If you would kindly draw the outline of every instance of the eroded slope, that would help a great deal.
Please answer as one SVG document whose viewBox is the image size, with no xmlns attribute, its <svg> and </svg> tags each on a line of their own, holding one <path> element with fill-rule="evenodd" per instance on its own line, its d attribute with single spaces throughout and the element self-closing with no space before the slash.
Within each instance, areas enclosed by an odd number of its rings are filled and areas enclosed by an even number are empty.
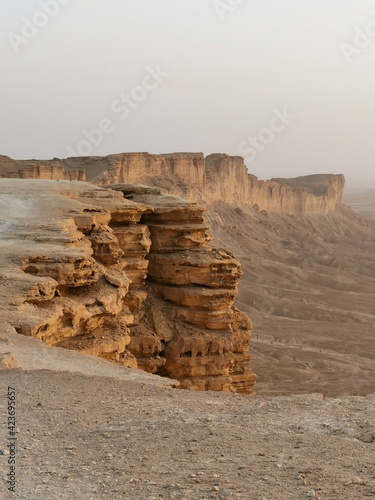
<svg viewBox="0 0 375 500">
<path fill-rule="evenodd" d="M 237 302 L 238 307 L 250 314 L 254 325 L 252 344 L 253 359 L 252 365 L 258 376 L 257 394 L 281 394 L 321 392 L 327 395 L 364 395 L 375 391 L 375 238 L 373 222 L 364 218 L 343 204 L 330 214 L 301 217 L 256 211 L 241 203 L 235 206 L 220 203 L 211 206 L 207 218 L 211 226 L 215 245 L 230 245 L 240 260 L 244 274 L 241 280 Z"/>
<path fill-rule="evenodd" d="M 296 179 L 276 179 L 268 181 L 261 181 L 256 176 L 249 174 L 242 157 L 223 154 L 213 154 L 206 157 L 201 153 L 181 153 L 158 155 L 146 153 L 125 153 L 101 157 L 80 157 L 63 160 L 56 159 L 50 160 L 15 161 L 0 155 L 0 176 L 19 178 L 46 179 L 86 179 L 98 185 L 118 183 L 141 183 L 166 188 L 170 193 L 206 203 L 221 201 L 229 203 L 241 202 L 251 206 L 257 205 L 260 209 L 278 213 L 287 213 L 297 215 L 322 214 L 335 210 L 337 201 L 342 202 L 345 180 L 343 175 L 323 175 L 300 177 Z"/>
</svg>

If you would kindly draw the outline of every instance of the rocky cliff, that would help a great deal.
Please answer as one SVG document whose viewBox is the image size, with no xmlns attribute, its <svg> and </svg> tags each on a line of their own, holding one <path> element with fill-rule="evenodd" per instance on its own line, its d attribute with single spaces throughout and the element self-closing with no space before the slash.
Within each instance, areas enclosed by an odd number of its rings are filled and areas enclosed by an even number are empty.
<svg viewBox="0 0 375 500">
<path fill-rule="evenodd" d="M 0 179 L 0 298 L 2 305 L 0 323 L 4 331 L 12 327 L 20 334 L 39 339 L 51 346 L 60 346 L 107 359 L 116 363 L 177 379 L 182 387 L 197 390 L 223 390 L 250 394 L 256 377 L 249 368 L 249 343 L 252 327 L 249 318 L 233 306 L 241 273 L 240 263 L 228 251 L 210 247 L 203 207 L 197 203 L 162 193 L 160 189 L 126 184 L 119 184 L 101 188 L 85 182 Z"/>
<path fill-rule="evenodd" d="M 153 155 L 146 153 L 128 153 L 102 157 L 70 158 L 66 160 L 36 161 L 15 161 L 5 157 L 0 157 L 0 176 L 21 178 L 38 178 L 88 180 L 96 184 L 137 183 L 150 184 L 165 188 L 171 193 L 210 204 L 216 201 L 221 201 L 229 203 L 242 202 L 257 207 L 261 210 L 298 215 L 323 214 L 335 209 L 337 202 L 343 201 L 345 180 L 343 175 L 321 175 L 301 177 L 294 179 L 275 179 L 268 181 L 260 181 L 256 176 L 249 174 L 242 157 L 233 157 L 223 154 L 214 154 L 205 158 L 202 153 L 184 153 L 161 155 Z"/>
<path fill-rule="evenodd" d="M 72 180 L 86 181 L 86 176 L 85 171 L 81 169 L 66 169 L 63 160 L 54 159 L 52 160 L 23 160 L 17 161 L 5 156 L 0 155 L 0 178 L 32 179 L 47 180 Z"/>
</svg>

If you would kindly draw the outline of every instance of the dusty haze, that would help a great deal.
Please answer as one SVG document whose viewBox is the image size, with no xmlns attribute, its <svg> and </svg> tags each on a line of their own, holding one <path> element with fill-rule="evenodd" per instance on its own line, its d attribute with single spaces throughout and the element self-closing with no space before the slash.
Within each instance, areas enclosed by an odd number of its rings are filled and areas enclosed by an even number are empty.
<svg viewBox="0 0 375 500">
<path fill-rule="evenodd" d="M 371 1 L 332 0 L 329 4 L 322 0 L 284 0 L 244 1 L 220 11 L 213 0 L 117 1 L 82 0 L 58 5 L 58 12 L 30 38 L 19 43 L 26 17 L 30 21 L 41 9 L 39 1 L 21 0 L 1 6 L 0 62 L 2 70 L 0 103 L 3 127 L 0 137 L 0 153 L 18 159 L 74 156 L 68 152 L 85 139 L 83 130 L 92 131 L 105 119 L 112 122 L 102 140 L 95 140 L 89 155 L 104 155 L 116 152 L 147 151 L 154 153 L 181 151 L 225 152 L 232 155 L 242 154 L 249 136 L 255 137 L 270 125 L 276 110 L 294 116 L 272 136 L 264 135 L 268 143 L 255 155 L 249 152 L 245 160 L 250 172 L 261 178 L 290 177 L 315 173 L 344 173 L 349 187 L 364 188 L 375 185 L 373 134 L 375 123 L 373 91 L 375 81 L 374 56 L 375 52 L 374 5 Z M 343 53 L 341 44 L 353 44 L 356 33 L 367 28 L 372 37 L 362 41 L 349 62 Z M 137 89 L 140 101 L 133 103 L 129 113 L 120 112 L 118 100 Z M 162 74 L 146 93 L 140 89 L 150 69 Z"/>
</svg>

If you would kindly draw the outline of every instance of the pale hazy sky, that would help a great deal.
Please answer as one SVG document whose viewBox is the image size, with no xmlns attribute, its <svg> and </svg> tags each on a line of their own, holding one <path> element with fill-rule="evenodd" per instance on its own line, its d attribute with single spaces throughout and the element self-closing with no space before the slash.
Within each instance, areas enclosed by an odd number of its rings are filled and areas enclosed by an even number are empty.
<svg viewBox="0 0 375 500">
<path fill-rule="evenodd" d="M 70 156 L 69 151 L 87 151 L 94 155 L 139 151 L 162 153 L 182 151 L 223 152 L 234 155 L 246 152 L 249 171 L 261 178 L 304 175 L 311 173 L 344 173 L 353 186 L 375 186 L 375 0 L 141 0 L 13 0 L 0 3 L 0 108 L 1 112 L 0 153 L 18 159 L 63 157 Z M 293 118 L 282 121 L 276 115 L 286 109 Z M 100 126 L 106 130 L 104 135 L 88 133 Z M 249 137 L 255 138 L 256 146 L 249 146 Z M 346 44 L 346 58 L 341 46 Z"/>
</svg>

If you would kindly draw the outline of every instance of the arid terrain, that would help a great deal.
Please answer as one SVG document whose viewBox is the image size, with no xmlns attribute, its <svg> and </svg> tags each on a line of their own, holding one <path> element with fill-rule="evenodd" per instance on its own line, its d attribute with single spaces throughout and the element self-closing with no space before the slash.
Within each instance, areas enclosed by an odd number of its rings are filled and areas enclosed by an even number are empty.
<svg viewBox="0 0 375 500">
<path fill-rule="evenodd" d="M 374 448 L 375 444 L 374 397 L 334 399 L 313 395 L 274 397 L 251 397 L 219 392 L 195 392 L 159 387 L 139 372 L 138 380 L 117 379 L 48 371 L 0 372 L 2 422 L 5 417 L 7 385 L 17 389 L 18 440 L 17 463 L 17 495 L 10 494 L 5 490 L 6 455 L 0 456 L 1 485 L 0 494 L 5 499 L 17 498 L 27 500 L 81 500 L 104 499 L 145 500 L 169 499 L 182 500 L 271 500 L 275 499 L 304 500 L 311 498 L 323 500 L 355 500 L 373 498 L 375 494 Z M 97 365 L 97 375 L 104 373 L 104 368 Z M 81 371 L 85 371 L 87 364 L 82 363 Z"/>
<path fill-rule="evenodd" d="M 229 246 L 240 260 L 244 273 L 239 286 L 238 306 L 250 315 L 254 325 L 251 347 L 253 368 L 257 377 L 256 394 L 271 395 L 319 392 L 329 396 L 364 395 L 375 392 L 375 224 L 369 219 L 365 218 L 342 203 L 335 212 L 300 218 L 284 214 L 258 213 L 243 205 L 235 208 L 219 203 L 211 207 L 209 221 L 215 235 L 214 243 Z"/>
<path fill-rule="evenodd" d="M 72 158 L 67 160 L 35 161 L 17 161 L 0 156 L 0 176 L 27 179 L 86 179 L 100 185 L 120 182 L 139 182 L 163 188 L 169 193 L 200 201 L 209 208 L 205 218 L 215 246 L 229 249 L 241 263 L 243 275 L 239 283 L 239 294 L 236 300 L 237 307 L 248 314 L 254 325 L 250 350 L 252 367 L 257 375 L 256 394 L 273 395 L 318 392 L 331 396 L 364 395 L 375 392 L 375 338 L 375 231 L 374 218 L 375 210 L 374 191 L 347 195 L 342 204 L 345 180 L 339 175 L 315 175 L 293 179 L 276 179 L 264 182 L 248 174 L 242 158 L 216 154 L 205 157 L 201 153 L 162 155 L 134 153 L 104 157 Z"/>
<path fill-rule="evenodd" d="M 286 179 L 289 187 L 273 183 L 259 200 L 269 206 L 289 207 L 291 213 L 267 211 L 240 200 L 219 201 L 213 192 L 203 220 L 201 205 L 142 186 L 117 185 L 104 189 L 82 182 L 1 179 L 0 229 L 2 241 L 0 365 L 1 421 L 7 422 L 7 387 L 16 389 L 17 483 L 15 495 L 7 490 L 8 457 L 6 425 L 2 430 L 0 448 L 0 498 L 71 500 L 111 499 L 148 500 L 165 499 L 188 500 L 234 499 L 255 500 L 285 499 L 356 500 L 375 497 L 374 447 L 375 443 L 375 341 L 375 208 L 372 193 L 336 202 L 336 210 L 328 208 L 342 188 L 321 186 L 321 178 L 312 177 L 320 183 L 305 190 L 299 187 L 300 180 Z M 172 194 L 196 195 L 196 187 L 189 193 L 186 182 L 176 177 L 156 177 L 148 183 L 165 188 Z M 178 391 L 179 382 L 187 387 L 228 389 L 240 393 Z M 219 156 L 217 170 L 209 170 L 210 176 L 228 174 L 228 157 Z M 249 370 L 247 353 L 251 326 L 240 311 L 248 314 L 254 326 L 249 352 L 252 357 Z M 161 377 L 126 367 L 136 365 L 165 376 Z M 256 396 L 251 396 L 254 371 L 257 375 Z M 322 180 L 335 186 L 336 178 L 324 175 Z M 243 272 L 233 310 L 239 276 L 239 261 Z M 235 187 L 227 187 L 225 196 L 235 196 Z M 304 202 L 311 213 L 300 213 L 300 203 Z M 294 192 L 299 202 L 290 203 Z"/>
<path fill-rule="evenodd" d="M 0 195 L 0 500 L 375 500 L 375 172 L 374 168 L 375 0 L 167 0 L 106 1 L 28 0 L 1 2 L 1 59 Z"/>
</svg>

